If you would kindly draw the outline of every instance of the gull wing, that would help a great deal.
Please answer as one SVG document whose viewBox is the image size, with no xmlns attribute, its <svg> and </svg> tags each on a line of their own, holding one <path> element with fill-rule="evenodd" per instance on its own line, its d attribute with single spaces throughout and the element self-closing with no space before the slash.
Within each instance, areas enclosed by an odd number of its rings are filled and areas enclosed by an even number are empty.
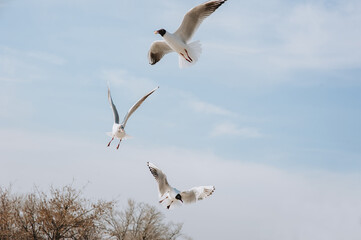
<svg viewBox="0 0 361 240">
<path fill-rule="evenodd" d="M 182 22 L 180 26 L 175 33 L 177 35 L 186 43 L 191 39 L 193 35 L 205 18 L 212 14 L 213 12 L 225 2 L 228 0 L 212 0 L 199 5 L 193 8 L 189 11 L 187 13 L 184 17 Z"/>
<path fill-rule="evenodd" d="M 167 43 L 163 40 L 159 40 L 153 42 L 148 53 L 148 59 L 150 64 L 153 65 L 160 61 L 161 59 L 164 55 L 173 51 Z"/>
<path fill-rule="evenodd" d="M 111 106 L 113 112 L 114 118 L 114 122 L 118 124 L 119 124 L 119 117 L 116 107 L 113 102 L 110 91 L 109 86 L 108 89 L 108 100 Z"/>
<path fill-rule="evenodd" d="M 202 200 L 207 197 L 211 195 L 214 192 L 215 188 L 214 186 L 198 186 L 200 187 L 196 187 L 189 189 L 191 190 L 183 191 L 180 194 L 184 203 L 192 203 L 197 201 L 198 200 Z"/>
<path fill-rule="evenodd" d="M 171 190 L 171 187 L 168 182 L 167 179 L 166 175 L 157 167 L 153 164 L 149 162 L 147 162 L 147 166 L 149 167 L 150 171 L 156 180 L 158 184 L 159 194 L 161 198 L 163 195 Z"/>
<path fill-rule="evenodd" d="M 122 123 L 122 124 L 124 128 L 129 118 L 137 109 L 145 100 L 148 96 L 149 96 L 155 91 L 160 87 L 158 87 L 154 89 L 148 93 L 136 102 L 128 111 Z"/>
</svg>

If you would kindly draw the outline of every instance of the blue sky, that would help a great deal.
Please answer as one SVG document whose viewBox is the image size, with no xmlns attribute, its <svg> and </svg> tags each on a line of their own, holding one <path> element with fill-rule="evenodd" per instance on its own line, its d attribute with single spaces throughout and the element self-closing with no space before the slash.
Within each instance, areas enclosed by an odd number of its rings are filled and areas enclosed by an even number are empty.
<svg viewBox="0 0 361 240">
<path fill-rule="evenodd" d="M 51 184 L 60 185 L 75 181 L 80 185 L 88 183 L 87 195 L 97 198 L 120 198 L 121 203 L 129 197 L 153 204 L 157 203 L 156 185 L 146 167 L 147 160 L 153 162 L 167 173 L 170 183 L 180 189 L 200 185 L 216 185 L 215 195 L 205 201 L 170 212 L 164 211 L 169 219 L 184 222 L 185 232 L 196 239 L 218 239 L 226 233 L 228 238 L 236 236 L 252 239 L 330 239 L 349 239 L 359 239 L 361 235 L 361 206 L 360 202 L 361 164 L 361 3 L 355 0 L 339 1 L 239 1 L 229 0 L 204 22 L 192 39 L 201 41 L 203 51 L 198 63 L 189 69 L 179 70 L 177 55 L 169 54 L 154 66 L 148 64 L 147 53 L 151 43 L 161 37 L 153 34 L 154 30 L 164 28 L 171 32 L 176 30 L 185 12 L 202 1 L 157 0 L 153 1 L 95 0 L 84 1 L 0 0 L 0 124 L 1 157 L 0 184 L 5 186 L 12 182 L 19 191 L 29 191 L 34 184 L 46 188 Z M 106 148 L 109 138 L 105 133 L 111 130 L 113 118 L 107 99 L 107 81 L 111 86 L 113 99 L 122 117 L 134 102 L 156 86 L 161 86 L 137 111 L 127 123 L 127 132 L 135 138 L 123 142 L 120 149 Z M 235 207 L 225 201 L 236 201 Z M 217 226 L 218 231 L 208 229 Z M 129 178 L 134 185 L 128 186 Z"/>
</svg>

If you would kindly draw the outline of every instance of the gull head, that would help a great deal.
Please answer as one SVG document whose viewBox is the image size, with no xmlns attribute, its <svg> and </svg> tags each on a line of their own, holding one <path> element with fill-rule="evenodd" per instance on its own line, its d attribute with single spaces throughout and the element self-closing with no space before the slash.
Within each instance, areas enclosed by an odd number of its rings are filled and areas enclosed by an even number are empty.
<svg viewBox="0 0 361 240">
<path fill-rule="evenodd" d="M 158 34 L 159 34 L 163 37 L 166 32 L 166 30 L 164 29 L 160 29 L 158 30 L 153 33 Z"/>
<path fill-rule="evenodd" d="M 182 198 L 180 194 L 177 194 L 175 197 L 175 198 L 183 203 L 183 202 Z"/>
<path fill-rule="evenodd" d="M 124 132 L 124 126 L 122 125 L 120 125 L 118 129 L 119 132 Z"/>
</svg>

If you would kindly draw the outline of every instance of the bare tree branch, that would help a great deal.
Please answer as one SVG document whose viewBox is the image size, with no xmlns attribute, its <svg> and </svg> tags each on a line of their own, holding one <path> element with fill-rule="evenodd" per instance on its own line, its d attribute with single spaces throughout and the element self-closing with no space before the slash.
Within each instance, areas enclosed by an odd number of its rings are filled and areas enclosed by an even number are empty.
<svg viewBox="0 0 361 240">
<path fill-rule="evenodd" d="M 189 239 L 181 233 L 182 228 L 182 224 L 166 223 L 164 215 L 154 207 L 144 203 L 137 203 L 133 200 L 128 200 L 128 205 L 124 210 L 120 211 L 115 209 L 115 201 L 102 201 L 92 202 L 82 197 L 82 192 L 78 190 L 74 189 L 72 185 L 68 185 L 61 188 L 55 188 L 51 187 L 48 194 L 37 189 L 32 193 L 21 195 L 16 195 L 11 192 L 11 187 L 7 188 L 0 188 L 0 240 L 11 240 L 15 239 L 24 240 L 30 239 L 39 240 L 63 240 L 67 239 L 80 240 L 96 240 L 100 239 L 119 240 L 170 240 Z"/>
</svg>

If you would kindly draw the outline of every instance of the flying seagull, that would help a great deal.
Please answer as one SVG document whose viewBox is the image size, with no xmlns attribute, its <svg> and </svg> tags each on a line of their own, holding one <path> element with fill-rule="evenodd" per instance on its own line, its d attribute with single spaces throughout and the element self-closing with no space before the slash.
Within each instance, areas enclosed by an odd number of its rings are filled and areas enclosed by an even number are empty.
<svg viewBox="0 0 361 240">
<path fill-rule="evenodd" d="M 160 61 L 162 57 L 166 54 L 174 51 L 179 54 L 179 67 L 183 68 L 191 65 L 197 61 L 201 53 L 201 45 L 199 41 L 188 43 L 197 29 L 200 25 L 204 19 L 210 15 L 227 0 L 211 0 L 197 6 L 188 11 L 186 15 L 185 15 L 181 24 L 177 31 L 173 33 L 168 32 L 164 29 L 162 29 L 155 31 L 155 34 L 160 34 L 164 40 L 156 41 L 153 42 L 148 53 L 148 59 L 150 64 L 153 65 Z"/>
<path fill-rule="evenodd" d="M 155 178 L 158 183 L 159 197 L 159 203 L 169 209 L 174 206 L 180 205 L 183 203 L 192 203 L 198 201 L 196 200 L 201 200 L 209 196 L 214 192 L 215 188 L 214 186 L 204 186 L 194 187 L 188 190 L 184 191 L 180 191 L 177 189 L 170 186 L 168 182 L 165 174 L 157 167 L 153 163 L 147 162 L 148 168 L 149 166 L 150 171 Z"/>
<path fill-rule="evenodd" d="M 131 136 L 127 135 L 124 129 L 128 120 L 130 117 L 145 100 L 150 95 L 160 87 L 155 88 L 140 99 L 130 108 L 124 118 L 123 122 L 119 124 L 119 116 L 116 107 L 113 102 L 110 91 L 109 86 L 108 87 L 108 99 L 110 104 L 113 111 L 114 118 L 114 122 L 112 130 L 112 132 L 108 132 L 107 134 L 112 137 L 110 141 L 107 146 L 109 147 L 112 141 L 116 138 L 120 139 L 119 144 L 118 142 L 117 149 L 118 149 L 121 142 L 123 138 L 125 139 L 130 137 Z"/>
</svg>

